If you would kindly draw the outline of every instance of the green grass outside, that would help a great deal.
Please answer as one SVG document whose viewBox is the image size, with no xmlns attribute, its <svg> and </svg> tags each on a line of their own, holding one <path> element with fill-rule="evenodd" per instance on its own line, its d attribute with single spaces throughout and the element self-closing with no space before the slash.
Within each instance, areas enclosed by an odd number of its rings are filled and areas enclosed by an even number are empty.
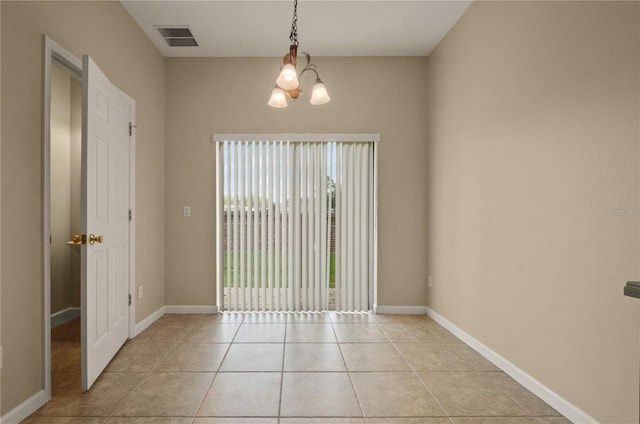
<svg viewBox="0 0 640 424">
<path fill-rule="evenodd" d="M 262 271 L 262 255 L 260 251 L 255 253 L 258 257 L 258 272 L 257 279 L 254 278 L 253 268 L 255 257 L 254 258 L 254 252 L 249 251 L 244 254 L 244 269 L 246 270 L 250 262 L 251 266 L 251 275 L 248 276 L 249 287 L 262 287 L 261 281 Z M 224 252 L 223 258 L 224 264 L 224 286 L 227 287 L 232 286 L 234 279 L 234 252 Z M 335 253 L 330 253 L 330 257 L 329 284 L 330 288 L 335 288 Z M 280 273 L 281 279 L 279 283 L 281 288 L 282 276 L 282 260 L 280 266 Z M 227 265 L 230 260 L 230 270 Z M 238 257 L 238 263 L 241 259 L 241 256 Z M 273 278 L 275 279 L 275 274 Z"/>
</svg>

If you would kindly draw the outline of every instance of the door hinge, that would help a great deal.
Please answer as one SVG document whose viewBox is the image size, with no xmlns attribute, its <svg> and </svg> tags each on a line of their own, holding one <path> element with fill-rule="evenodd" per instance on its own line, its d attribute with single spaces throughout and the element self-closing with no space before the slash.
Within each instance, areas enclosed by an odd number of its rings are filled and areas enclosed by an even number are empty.
<svg viewBox="0 0 640 424">
<path fill-rule="evenodd" d="M 135 126 L 131 121 L 129 124 L 129 136 L 132 136 L 133 134 L 133 128 L 137 128 L 136 124 Z"/>
<path fill-rule="evenodd" d="M 130 293 L 128 296 L 128 305 L 131 306 L 132 302 L 132 297 Z"/>
<path fill-rule="evenodd" d="M 128 213 L 128 217 L 130 222 L 132 219 L 132 210 L 129 210 Z"/>
</svg>

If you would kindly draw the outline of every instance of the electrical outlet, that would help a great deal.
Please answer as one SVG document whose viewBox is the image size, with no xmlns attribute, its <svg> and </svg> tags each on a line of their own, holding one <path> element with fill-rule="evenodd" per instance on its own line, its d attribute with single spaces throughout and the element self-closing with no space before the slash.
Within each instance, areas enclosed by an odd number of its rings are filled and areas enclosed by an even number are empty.
<svg viewBox="0 0 640 424">
<path fill-rule="evenodd" d="M 138 289 L 138 299 L 141 299 L 143 296 L 143 286 L 139 286 Z"/>
<path fill-rule="evenodd" d="M 433 276 L 429 275 L 427 281 L 427 283 L 428 287 L 432 287 L 433 286 L 433 282 L 432 277 Z"/>
<path fill-rule="evenodd" d="M 190 217 L 191 215 L 191 207 L 189 206 L 184 206 L 183 211 L 184 218 L 185 217 Z"/>
</svg>

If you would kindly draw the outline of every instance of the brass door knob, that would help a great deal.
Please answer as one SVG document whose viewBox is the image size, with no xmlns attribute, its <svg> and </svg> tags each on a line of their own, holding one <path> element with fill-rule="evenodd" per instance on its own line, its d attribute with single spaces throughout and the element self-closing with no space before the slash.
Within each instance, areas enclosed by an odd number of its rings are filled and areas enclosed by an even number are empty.
<svg viewBox="0 0 640 424">
<path fill-rule="evenodd" d="M 101 235 L 95 236 L 97 235 L 91 234 L 90 233 L 89 240 L 89 244 L 92 245 L 96 243 L 103 243 L 103 236 Z"/>
</svg>

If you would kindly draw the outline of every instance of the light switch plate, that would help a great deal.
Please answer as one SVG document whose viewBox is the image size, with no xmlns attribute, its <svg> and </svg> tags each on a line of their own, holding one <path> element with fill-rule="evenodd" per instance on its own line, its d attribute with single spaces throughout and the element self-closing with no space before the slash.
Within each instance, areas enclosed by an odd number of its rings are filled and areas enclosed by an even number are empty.
<svg viewBox="0 0 640 424">
<path fill-rule="evenodd" d="M 189 206 L 184 206 L 183 213 L 185 218 L 186 217 L 190 217 L 191 215 L 191 207 Z"/>
</svg>

